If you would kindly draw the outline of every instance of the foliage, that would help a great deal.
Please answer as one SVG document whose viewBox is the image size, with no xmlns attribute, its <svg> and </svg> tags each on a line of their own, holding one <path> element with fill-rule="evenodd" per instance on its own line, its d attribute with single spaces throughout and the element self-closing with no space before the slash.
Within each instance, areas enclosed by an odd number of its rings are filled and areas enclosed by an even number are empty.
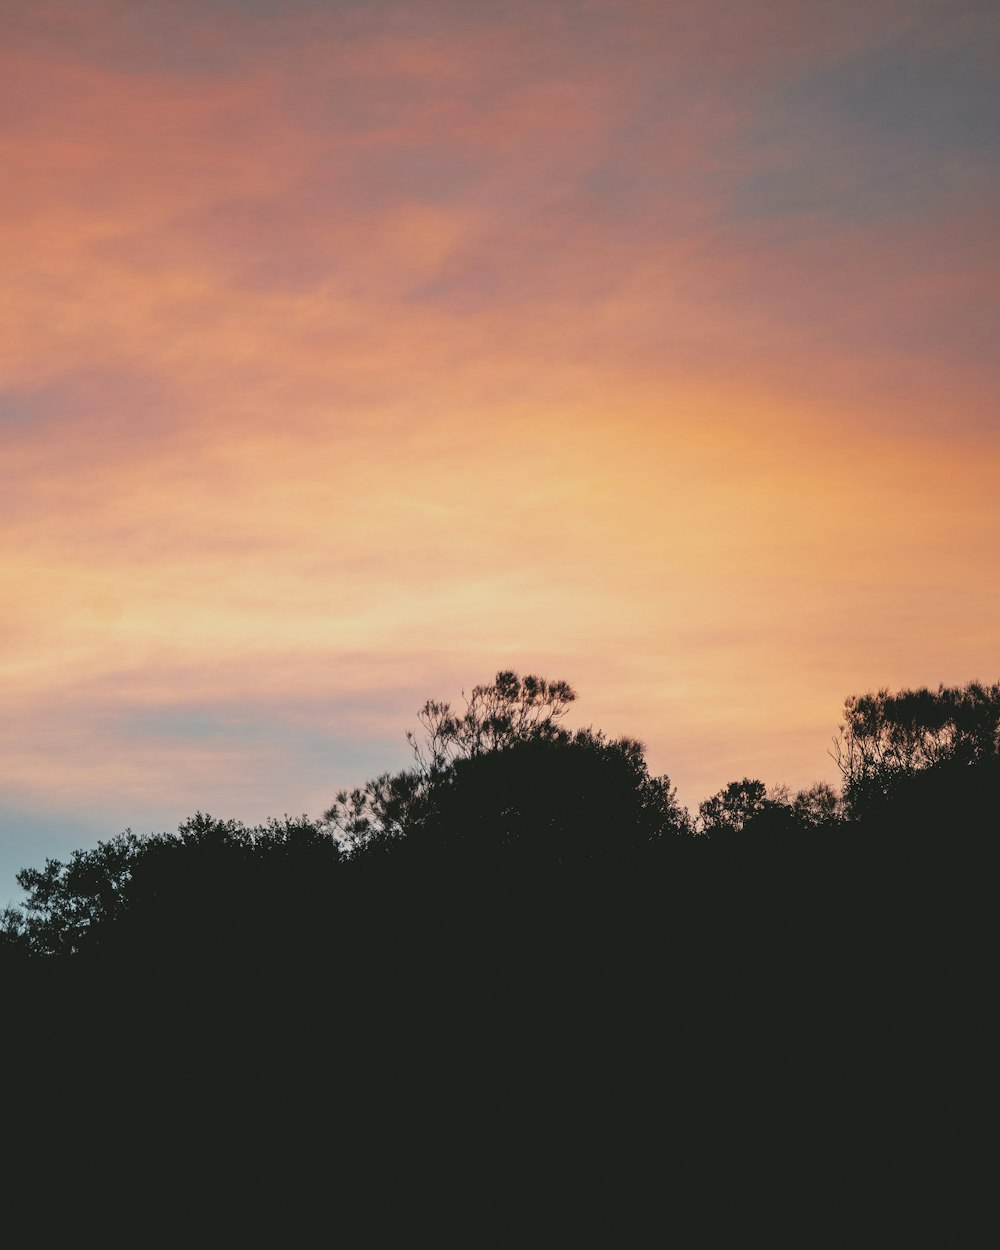
<svg viewBox="0 0 1000 1250">
<path fill-rule="evenodd" d="M 844 721 L 839 727 L 832 753 L 844 781 L 844 801 L 851 810 L 862 810 L 885 799 L 900 781 L 926 769 L 983 764 L 997 759 L 1000 752 L 1000 683 L 988 687 L 974 681 L 964 686 L 906 689 L 894 694 L 887 689 L 846 699 Z"/>
<path fill-rule="evenodd" d="M 48 857 L 42 869 L 26 868 L 17 874 L 18 882 L 28 895 L 22 911 L 10 915 L 9 924 L 16 927 L 31 952 L 68 954 L 80 952 L 96 927 L 122 915 L 124 893 L 142 849 L 142 840 L 129 830 L 89 850 L 75 850 L 66 863 Z"/>
<path fill-rule="evenodd" d="M 393 774 L 385 773 L 350 791 L 339 791 L 332 806 L 324 813 L 324 826 L 348 856 L 363 847 L 370 848 L 386 845 L 403 836 L 417 824 L 429 808 L 430 788 L 428 776 L 419 770 L 412 769 Z"/>
<path fill-rule="evenodd" d="M 578 696 L 566 681 L 550 682 L 533 675 L 522 677 L 510 670 L 498 672 L 492 684 L 475 686 L 470 697 L 463 695 L 466 705 L 464 713 L 456 714 L 449 703 L 428 701 L 417 715 L 424 733 L 421 742 L 412 731 L 407 734 L 421 773 L 429 774 L 457 760 L 507 748 L 518 742 L 557 739 L 561 731 L 557 724 Z"/>
<path fill-rule="evenodd" d="M 349 854 L 364 846 L 370 851 L 414 831 L 429 818 L 445 777 L 456 763 L 531 741 L 568 741 L 568 735 L 557 724 L 578 696 L 566 681 L 551 681 L 532 675 L 522 677 L 510 670 L 498 672 L 492 684 L 475 686 L 470 696 L 463 695 L 465 710 L 458 714 L 448 702 L 428 700 L 417 714 L 423 735 L 410 730 L 406 736 L 415 758 L 415 768 L 380 776 L 351 791 L 340 791 L 324 816 L 328 828 Z"/>
<path fill-rule="evenodd" d="M 810 855 L 830 893 L 875 872 L 897 882 L 904 870 L 899 856 L 931 856 L 942 829 L 964 831 L 967 863 L 974 863 L 1000 779 L 1000 684 L 870 694 L 848 699 L 835 753 L 845 782 L 842 793 L 822 781 L 796 794 L 749 777 L 734 781 L 701 803 L 694 823 L 666 777 L 651 775 L 641 742 L 563 726 L 562 719 L 576 696 L 569 684 L 500 671 L 492 684 L 475 687 L 460 714 L 443 702 L 428 701 L 418 715 L 423 736 L 408 734 L 414 765 L 340 794 L 322 822 L 287 817 L 251 827 L 198 812 L 174 833 L 138 836 L 130 832 L 17 875 L 27 901 L 0 914 L 0 956 L 107 954 L 135 949 L 193 966 L 213 952 L 256 967 L 255 961 L 300 959 L 338 944 L 399 952 L 411 940 L 410 929 L 462 905 L 480 911 L 463 926 L 505 925 L 514 892 L 586 879 L 593 899 L 617 874 L 648 882 L 650 900 L 664 890 L 694 918 L 724 882 L 755 883 L 751 898 L 784 891 Z M 548 924 L 549 900 L 539 898 L 534 924 Z M 442 949 L 450 949 L 457 935 L 445 926 Z M 658 916 L 663 899 L 648 904 Z M 728 862 L 739 872 L 718 872 Z"/>
<path fill-rule="evenodd" d="M 387 852 L 403 840 L 426 851 L 447 846 L 464 855 L 493 855 L 504 847 L 530 849 L 530 853 L 562 860 L 606 854 L 607 850 L 689 829 L 689 821 L 666 777 L 651 777 L 641 743 L 629 738 L 614 740 L 588 729 L 570 732 L 558 724 L 577 695 L 567 683 L 502 670 L 490 685 L 475 686 L 460 715 L 446 702 L 428 701 L 417 715 L 424 734 L 407 733 L 417 766 L 382 776 L 351 792 L 341 792 L 324 817 L 349 854 Z"/>
<path fill-rule="evenodd" d="M 699 805 L 699 830 L 706 835 L 726 831 L 741 833 L 750 822 L 767 810 L 773 801 L 769 799 L 765 784 L 760 780 L 745 778 L 732 782 Z"/>
<path fill-rule="evenodd" d="M 668 778 L 651 776 L 640 743 L 627 737 L 613 740 L 589 729 L 571 734 L 524 739 L 499 750 L 484 752 L 459 760 L 437 773 L 429 784 L 427 810 L 411 834 L 417 847 L 437 847 L 467 858 L 516 852 L 534 862 L 565 863 L 632 857 L 657 839 L 688 831 L 687 813 L 680 807 Z"/>
<path fill-rule="evenodd" d="M 246 890 L 252 878 L 271 889 L 281 885 L 281 863 L 293 862 L 296 875 L 305 869 L 309 851 L 337 858 L 337 847 L 308 818 L 272 820 L 251 828 L 236 820 L 220 820 L 199 812 L 179 826 L 177 832 L 140 836 L 128 831 L 89 850 L 74 851 L 67 862 L 47 858 L 43 869 L 24 868 L 16 877 L 28 896 L 22 908 L 9 908 L 0 920 L 0 928 L 7 942 L 35 954 L 75 954 L 94 949 L 139 908 L 164 918 L 180 917 L 185 924 L 195 922 L 197 913 L 220 909 L 227 895 Z"/>
<path fill-rule="evenodd" d="M 808 788 L 798 792 L 792 804 L 793 811 L 802 826 L 806 828 L 815 828 L 830 824 L 841 818 L 843 810 L 842 798 L 839 792 L 826 782 L 818 782 Z"/>
</svg>

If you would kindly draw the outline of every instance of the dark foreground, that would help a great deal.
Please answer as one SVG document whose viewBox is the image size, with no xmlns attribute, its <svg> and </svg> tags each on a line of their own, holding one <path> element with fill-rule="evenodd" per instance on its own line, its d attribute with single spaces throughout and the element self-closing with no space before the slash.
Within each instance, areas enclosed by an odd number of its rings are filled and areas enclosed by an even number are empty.
<svg viewBox="0 0 1000 1250">
<path fill-rule="evenodd" d="M 320 1220 L 321 1237 L 385 1245 L 401 1235 L 474 1245 L 506 1240 L 564 1243 L 586 1231 L 600 1242 L 711 1244 L 722 1227 L 795 1245 L 840 1238 L 878 1245 L 912 1218 L 958 1238 L 967 1212 L 958 1194 L 975 1187 L 982 1098 L 978 1065 L 993 988 L 986 919 L 994 883 L 979 839 L 948 847 L 914 827 L 883 835 L 857 828 L 841 843 L 783 857 L 737 846 L 702 857 L 689 845 L 674 861 L 537 873 L 528 883 L 513 872 L 446 880 L 382 873 L 333 916 L 276 914 L 266 931 L 167 951 L 151 943 L 11 967 L 7 997 L 7 1122 L 23 1164 L 54 1181 L 45 1221 L 69 1217 L 80 1229 L 109 1220 L 142 1242 L 162 1236 L 201 1245 L 256 1235 L 290 1244 L 312 1243 L 298 1222 Z"/>
<path fill-rule="evenodd" d="M 116 844 L 26 877 L 37 906 L 34 930 L 11 923 L 3 953 L 6 1058 L 4 1100 L 10 1222 L 23 1217 L 35 1241 L 94 1240 L 133 1245 L 726 1245 L 972 1245 L 988 1173 L 992 1053 L 986 1028 L 995 996 L 993 917 L 1000 767 L 988 753 L 860 779 L 839 809 L 765 800 L 745 783 L 703 805 L 698 826 L 676 806 L 668 787 L 647 776 L 638 746 L 589 735 L 534 737 L 448 765 L 354 803 L 356 840 L 350 856 L 317 827 L 289 821 L 258 832 L 198 817 L 173 838 Z"/>
</svg>

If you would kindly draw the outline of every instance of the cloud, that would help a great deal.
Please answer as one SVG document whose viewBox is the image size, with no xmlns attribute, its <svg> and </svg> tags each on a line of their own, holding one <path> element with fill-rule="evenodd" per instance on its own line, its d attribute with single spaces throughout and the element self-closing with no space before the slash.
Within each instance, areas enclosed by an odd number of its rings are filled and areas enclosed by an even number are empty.
<svg viewBox="0 0 1000 1250">
<path fill-rule="evenodd" d="M 1000 120 L 1000 91 L 996 87 L 1000 56 L 1000 22 L 985 11 L 963 22 L 960 7 L 955 21 L 904 30 L 901 38 L 781 83 L 767 96 L 742 143 L 752 162 L 736 192 L 734 211 L 741 216 L 756 215 L 783 220 L 808 218 L 812 223 L 923 219 L 939 214 L 946 205 L 968 203 L 971 198 L 997 198 L 999 173 L 995 158 L 995 137 Z"/>
</svg>

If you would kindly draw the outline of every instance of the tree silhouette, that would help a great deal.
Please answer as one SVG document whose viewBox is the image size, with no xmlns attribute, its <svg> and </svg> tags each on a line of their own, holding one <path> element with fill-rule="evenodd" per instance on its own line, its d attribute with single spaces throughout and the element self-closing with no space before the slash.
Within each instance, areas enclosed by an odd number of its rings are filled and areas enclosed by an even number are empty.
<svg viewBox="0 0 1000 1250">
<path fill-rule="evenodd" d="M 420 849 L 431 846 L 465 857 L 507 853 L 525 857 L 525 864 L 542 861 L 565 863 L 629 858 L 662 837 L 687 831 L 689 821 L 666 777 L 651 777 L 639 742 L 625 738 L 613 740 L 587 729 L 572 734 L 528 736 L 498 749 L 471 754 L 437 770 L 427 787 L 426 804 L 420 821 L 406 831 Z"/>
<path fill-rule="evenodd" d="M 119 918 L 124 910 L 126 888 L 143 849 L 142 839 L 127 831 L 89 850 L 75 850 L 66 863 L 49 858 L 42 869 L 25 868 L 17 874 L 18 882 L 28 895 L 23 912 L 10 913 L 11 924 L 17 928 L 32 951 L 73 955 L 84 949 L 97 930 Z"/>
<path fill-rule="evenodd" d="M 843 804 L 841 794 L 827 782 L 818 782 L 796 794 L 792 806 L 796 817 L 803 826 L 809 828 L 816 828 L 831 824 L 840 818 L 843 812 Z"/>
<path fill-rule="evenodd" d="M 0 941 L 6 961 L 26 955 L 145 957 L 194 963 L 207 952 L 244 962 L 319 958 L 363 929 L 375 945 L 396 942 L 465 899 L 495 917 L 508 899 L 590 873 L 588 893 L 605 891 L 608 914 L 633 905 L 609 902 L 615 873 L 626 868 L 649 889 L 669 892 L 676 918 L 710 908 L 739 880 L 754 880 L 757 902 L 771 894 L 812 898 L 818 917 L 839 890 L 878 892 L 883 882 L 926 873 L 934 858 L 963 845 L 967 863 L 976 862 L 991 824 L 1000 777 L 1000 686 L 970 685 L 852 697 L 835 751 L 845 779 L 843 794 L 821 782 L 794 796 L 749 777 L 731 783 L 701 803 L 696 824 L 679 804 L 668 778 L 652 776 L 639 741 L 566 728 L 562 719 L 577 695 L 567 683 L 503 671 L 490 684 L 474 687 L 461 712 L 431 700 L 419 711 L 420 732 L 408 734 L 414 765 L 340 794 L 322 822 L 287 818 L 252 827 L 198 813 L 172 834 L 123 835 L 18 875 L 27 901 L 0 916 Z M 663 905 L 650 896 L 635 907 L 654 916 Z"/>
<path fill-rule="evenodd" d="M 547 1190 L 560 1163 L 570 1179 L 558 1200 L 570 1207 L 617 1168 L 630 1195 L 640 1183 L 658 1196 L 660 1232 L 674 1232 L 676 1191 L 701 1184 L 698 1220 L 721 1192 L 770 1194 L 761 1226 L 770 1234 L 798 1184 L 810 1197 L 791 1242 L 829 1218 L 822 1177 L 841 1192 L 863 1165 L 879 1189 L 895 1162 L 907 1202 L 930 1143 L 934 1108 L 979 1106 L 987 1066 L 969 1061 L 989 1008 L 998 760 L 995 686 L 870 695 L 850 701 L 841 743 L 847 798 L 821 782 L 793 797 L 751 777 L 732 782 L 701 804 L 696 829 L 666 778 L 651 775 L 641 743 L 563 725 L 571 688 L 502 672 L 454 714 L 446 703 L 426 703 L 412 766 L 340 796 L 326 821 L 287 818 L 252 827 L 198 813 L 172 834 L 120 837 L 20 874 L 28 903 L 0 916 L 0 950 L 8 995 L 9 1097 L 26 1092 L 11 1121 L 45 1162 L 64 1137 L 77 1163 L 95 1125 L 110 1124 L 151 1189 L 141 1218 L 175 1200 L 190 1226 L 189 1190 L 201 1186 L 222 1213 L 220 1238 L 258 1220 L 257 1190 L 296 1196 L 281 1207 L 282 1228 L 307 1174 L 339 1231 L 343 1189 L 364 1179 L 397 1202 L 403 1178 L 443 1210 L 457 1190 L 501 1177 L 476 1213 Z M 965 1131 L 954 1110 L 948 1153 Z M 607 1235 L 621 1240 L 619 1203 Z M 90 1186 L 105 1202 L 106 1175 Z M 551 1240 L 567 1240 L 561 1214 Z M 764 1161 L 765 1183 L 746 1160 Z"/>
<path fill-rule="evenodd" d="M 699 805 L 699 818 L 701 831 L 706 834 L 729 832 L 739 833 L 743 831 L 749 822 L 766 810 L 769 802 L 766 785 L 760 780 L 744 778 L 740 781 L 733 781 Z"/>
<path fill-rule="evenodd" d="M 427 820 L 443 774 L 457 762 L 508 749 L 518 743 L 569 740 L 558 723 L 577 696 L 568 683 L 507 671 L 498 672 L 492 684 L 476 686 L 465 700 L 465 711 L 456 713 L 449 702 L 428 700 L 417 713 L 422 735 L 410 730 L 406 736 L 415 758 L 415 768 L 392 774 L 386 773 L 353 790 L 339 792 L 323 819 L 349 853 L 364 845 L 370 848 L 405 835 Z"/>
<path fill-rule="evenodd" d="M 965 686 L 905 689 L 895 694 L 886 689 L 846 699 L 844 722 L 839 726 L 832 753 L 843 778 L 845 804 L 858 814 L 884 801 L 900 783 L 926 769 L 995 763 L 1000 756 L 1000 683 L 988 687 L 973 681 Z"/>
<path fill-rule="evenodd" d="M 518 742 L 557 739 L 561 732 L 557 724 L 578 696 L 566 681 L 550 682 L 533 674 L 521 678 L 515 671 L 499 671 L 492 684 L 474 686 L 471 696 L 464 696 L 465 712 L 455 713 L 449 703 L 428 701 L 417 715 L 423 731 L 422 741 L 411 731 L 407 735 L 421 772 L 430 774 L 456 760 L 506 748 Z"/>
</svg>

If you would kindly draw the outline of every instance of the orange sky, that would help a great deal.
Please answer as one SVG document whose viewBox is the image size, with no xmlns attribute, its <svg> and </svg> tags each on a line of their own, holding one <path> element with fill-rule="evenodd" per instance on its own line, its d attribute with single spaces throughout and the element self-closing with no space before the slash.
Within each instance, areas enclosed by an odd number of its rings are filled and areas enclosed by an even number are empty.
<svg viewBox="0 0 1000 1250">
<path fill-rule="evenodd" d="M 826 751 L 844 696 L 876 686 L 997 679 L 1000 606 L 996 381 L 998 18 L 977 3 L 585 3 L 266 3 L 12 2 L 0 10 L 0 441 L 4 714 L 0 721 L 0 896 L 14 868 L 121 829 L 170 827 L 198 807 L 247 819 L 324 808 L 337 786 L 407 762 L 403 733 L 426 696 L 451 697 L 505 666 L 569 679 L 580 689 L 575 721 L 640 736 L 690 805 L 744 773 L 798 786 L 832 773 Z"/>
</svg>

